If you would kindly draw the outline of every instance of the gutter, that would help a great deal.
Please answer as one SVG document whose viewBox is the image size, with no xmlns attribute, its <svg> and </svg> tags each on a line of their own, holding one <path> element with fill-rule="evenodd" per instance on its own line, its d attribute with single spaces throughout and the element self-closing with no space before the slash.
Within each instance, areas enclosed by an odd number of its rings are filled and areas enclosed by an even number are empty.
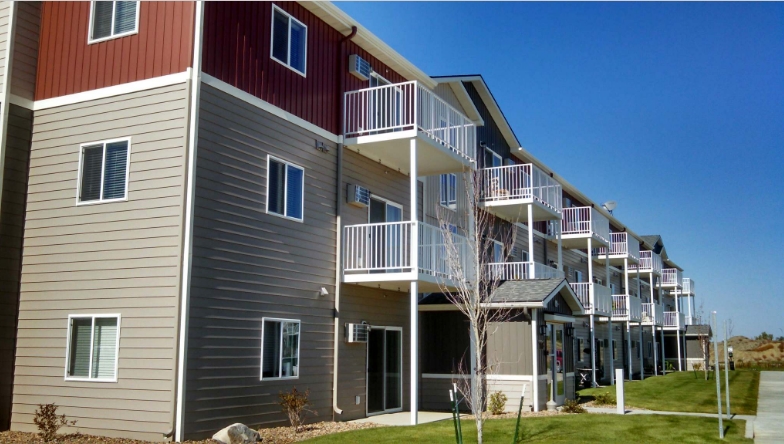
<svg viewBox="0 0 784 444">
<path fill-rule="evenodd" d="M 343 204 L 342 193 L 343 171 L 343 145 L 341 136 L 337 146 L 336 206 L 336 260 L 334 314 L 333 372 L 332 408 L 333 408 L 332 420 L 336 421 L 337 415 L 342 415 L 343 411 L 337 406 L 338 380 L 338 349 L 340 342 L 340 297 L 342 268 L 341 263 L 342 247 L 342 212 Z M 342 97 L 345 86 L 346 43 L 356 35 L 358 30 L 357 26 L 352 26 L 351 33 L 340 40 L 340 45 L 338 67 L 338 100 L 337 105 L 339 126 L 338 130 L 342 135 L 343 121 L 343 102 Z"/>
<path fill-rule="evenodd" d="M 199 101 L 201 81 L 201 66 L 204 7 L 203 1 L 197 1 L 196 5 L 194 26 L 193 63 L 190 74 L 190 91 L 188 145 L 188 157 L 186 190 L 186 199 L 184 215 L 184 232 L 182 258 L 182 273 L 180 311 L 180 324 L 178 341 L 176 401 L 175 409 L 174 436 L 174 441 L 182 441 L 183 437 L 186 365 L 190 286 L 192 263 L 193 220 L 194 210 L 195 186 L 199 112 Z"/>
</svg>

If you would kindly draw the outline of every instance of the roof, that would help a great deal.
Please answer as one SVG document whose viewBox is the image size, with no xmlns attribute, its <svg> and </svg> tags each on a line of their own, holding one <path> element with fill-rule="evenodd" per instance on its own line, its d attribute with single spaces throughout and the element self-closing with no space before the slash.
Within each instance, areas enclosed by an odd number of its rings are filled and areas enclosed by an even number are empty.
<svg viewBox="0 0 784 444">
<path fill-rule="evenodd" d="M 712 336 L 712 331 L 710 325 L 704 324 L 698 325 L 690 325 L 686 326 L 686 330 L 685 334 L 692 336 L 702 336 L 706 335 L 708 336 Z"/>
<path fill-rule="evenodd" d="M 566 280 L 562 278 L 558 279 L 538 279 L 515 281 L 507 281 L 498 286 L 493 293 L 492 304 L 500 304 L 534 308 L 542 308 L 546 307 L 550 300 L 559 294 L 564 298 L 574 314 L 581 314 L 583 310 L 582 305 Z"/>
</svg>

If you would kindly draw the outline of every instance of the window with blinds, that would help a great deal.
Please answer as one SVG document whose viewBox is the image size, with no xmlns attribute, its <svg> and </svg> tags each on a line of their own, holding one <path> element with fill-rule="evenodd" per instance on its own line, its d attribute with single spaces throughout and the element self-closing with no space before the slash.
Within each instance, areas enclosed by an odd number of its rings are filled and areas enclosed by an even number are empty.
<svg viewBox="0 0 784 444">
<path fill-rule="evenodd" d="M 112 38 L 128 35 L 138 31 L 138 14 L 139 2 L 135 1 L 93 1 L 91 10 L 90 31 L 89 43 L 92 43 Z"/>
<path fill-rule="evenodd" d="M 304 169 L 296 165 L 268 156 L 267 199 L 267 212 L 273 214 L 303 222 L 304 200 Z"/>
<path fill-rule="evenodd" d="M 457 176 L 454 174 L 442 174 L 440 177 L 440 204 L 451 209 L 456 209 L 457 181 Z"/>
<path fill-rule="evenodd" d="M 82 380 L 115 381 L 117 370 L 117 359 L 119 343 L 119 315 L 85 315 L 87 316 L 69 316 L 69 336 L 66 371 L 66 379 Z"/>
<path fill-rule="evenodd" d="M 81 150 L 79 188 L 79 196 L 78 201 L 81 203 L 120 200 L 127 198 L 127 185 L 130 139 L 118 140 L 82 145 Z"/>
<path fill-rule="evenodd" d="M 307 27 L 301 22 L 297 20 L 273 4 L 272 25 L 271 57 L 275 60 L 304 76 L 306 75 L 307 37 Z"/>
<path fill-rule="evenodd" d="M 262 364 L 261 379 L 297 378 L 299 374 L 300 321 L 296 320 L 270 319 L 264 318 L 262 330 Z"/>
</svg>

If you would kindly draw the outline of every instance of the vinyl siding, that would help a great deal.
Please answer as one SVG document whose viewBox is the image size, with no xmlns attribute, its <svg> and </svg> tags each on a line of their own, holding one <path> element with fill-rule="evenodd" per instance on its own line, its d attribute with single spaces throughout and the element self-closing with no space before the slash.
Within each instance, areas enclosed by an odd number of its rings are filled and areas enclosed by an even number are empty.
<svg viewBox="0 0 784 444">
<path fill-rule="evenodd" d="M 9 35 L 9 22 L 12 3 L 9 1 L 0 2 L 0 91 L 5 83 L 5 67 L 7 63 L 7 47 Z"/>
<path fill-rule="evenodd" d="M 185 433 L 188 438 L 205 438 L 234 421 L 256 426 L 282 426 L 287 421 L 278 404 L 278 393 L 296 387 L 302 391 L 309 389 L 313 408 L 321 415 L 318 420 L 329 418 L 331 412 L 336 223 L 336 146 L 328 141 L 329 153 L 314 149 L 318 136 L 212 87 L 203 85 L 201 92 L 189 325 L 185 422 Z M 262 320 L 265 316 L 301 320 L 300 377 L 292 380 L 260 380 Z M 266 213 L 268 154 L 304 168 L 304 223 Z M 327 288 L 329 296 L 318 295 L 321 287 Z"/>
<path fill-rule="evenodd" d="M 403 207 L 403 214 L 402 219 L 405 221 L 410 219 L 410 192 L 409 177 L 391 169 L 362 155 L 348 149 L 343 149 L 343 180 L 342 189 L 344 194 L 349 184 L 359 185 L 369 190 L 372 196 L 376 196 L 393 202 Z M 369 209 L 346 204 L 342 207 L 342 221 L 343 225 L 367 224 L 369 219 Z M 422 216 L 420 212 L 420 220 Z"/>
<path fill-rule="evenodd" d="M 38 59 L 39 40 L 41 13 L 41 2 L 18 2 L 16 15 L 14 48 L 13 49 L 14 56 L 12 71 L 11 93 L 22 98 L 29 100 L 34 100 L 37 63 Z"/>
<path fill-rule="evenodd" d="M 506 375 L 531 375 L 533 371 L 533 364 L 532 359 L 533 355 L 530 317 L 522 313 L 518 313 L 515 317 L 506 322 L 496 323 L 491 324 L 488 331 L 493 332 L 487 339 L 487 365 L 491 367 L 493 374 Z"/>
<path fill-rule="evenodd" d="M 403 327 L 403 410 L 409 409 L 410 366 L 410 349 L 409 294 L 376 289 L 355 285 L 343 284 L 341 288 L 340 319 L 341 324 L 366 322 L 372 326 Z M 365 344 L 349 344 L 342 340 L 339 344 L 338 397 L 338 407 L 344 411 L 337 419 L 343 421 L 366 417 L 366 370 L 367 348 Z M 360 396 L 360 404 L 355 404 L 355 396 Z"/>
<path fill-rule="evenodd" d="M 171 428 L 180 270 L 186 143 L 188 87 L 185 83 L 35 112 L 34 120 L 24 244 L 20 313 L 12 424 L 14 430 L 33 431 L 32 418 L 37 404 L 55 402 L 69 418 L 77 420 L 80 433 L 162 440 L 162 434 Z M 118 377 L 117 383 L 64 382 L 68 314 L 121 313 Z M 131 136 L 128 201 L 82 206 L 75 206 L 80 143 Z"/>
<path fill-rule="evenodd" d="M 32 111 L 11 105 L 9 111 L 8 129 L 2 201 L 0 216 L 0 430 L 7 430 L 10 426 L 15 341 L 21 267 L 23 234 L 32 124 Z"/>
</svg>

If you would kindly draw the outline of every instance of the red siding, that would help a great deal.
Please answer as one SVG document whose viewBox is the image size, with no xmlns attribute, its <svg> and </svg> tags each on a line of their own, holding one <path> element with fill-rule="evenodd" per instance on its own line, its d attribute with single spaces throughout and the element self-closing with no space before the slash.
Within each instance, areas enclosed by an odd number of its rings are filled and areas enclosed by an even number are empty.
<svg viewBox="0 0 784 444">
<path fill-rule="evenodd" d="M 184 71 L 191 65 L 195 6 L 193 2 L 140 2 L 139 33 L 94 44 L 88 44 L 90 2 L 44 2 L 42 9 L 41 32 L 35 100 L 46 99 Z"/>
<path fill-rule="evenodd" d="M 342 35 L 299 4 L 292 2 L 281 2 L 277 5 L 307 26 L 307 71 L 304 77 L 272 59 L 270 53 L 272 4 L 264 2 L 205 2 L 203 69 L 204 72 L 335 134 L 340 134 L 337 112 L 337 100 L 342 100 L 342 94 L 338 92 L 338 58 L 340 51 L 339 43 Z M 348 43 L 346 55 L 358 54 L 370 62 L 372 67 L 393 83 L 407 80 L 352 43 Z M 347 72 L 343 73 L 347 90 L 354 90 L 368 87 L 368 82 L 360 80 Z"/>
</svg>

